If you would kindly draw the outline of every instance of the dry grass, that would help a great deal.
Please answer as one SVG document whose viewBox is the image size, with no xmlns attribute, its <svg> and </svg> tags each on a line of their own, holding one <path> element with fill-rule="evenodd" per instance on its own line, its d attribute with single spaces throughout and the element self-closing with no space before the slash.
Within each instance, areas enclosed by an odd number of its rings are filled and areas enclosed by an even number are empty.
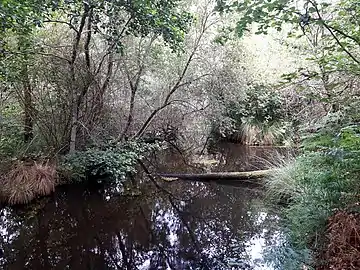
<svg viewBox="0 0 360 270">
<path fill-rule="evenodd" d="M 360 213 L 349 213 L 346 211 L 343 210 L 339 211 L 329 219 L 329 223 L 327 231 L 328 244 L 326 250 L 321 258 L 326 262 L 326 265 L 318 268 L 319 269 L 344 270 L 342 269 L 353 270 L 360 269 Z"/>
<path fill-rule="evenodd" d="M 42 163 L 30 162 L 32 163 L 16 162 L 6 174 L 2 176 L 0 180 L 1 188 L 1 199 L 10 204 L 22 204 L 27 203 L 39 195 L 48 195 L 54 191 L 57 177 L 56 166 L 48 162 Z"/>
<path fill-rule="evenodd" d="M 52 166 L 48 164 L 35 164 L 34 167 L 34 175 L 37 179 L 34 185 L 34 189 L 41 195 L 48 195 L 53 192 L 55 188 L 56 176 L 56 170 L 55 166 Z"/>
</svg>

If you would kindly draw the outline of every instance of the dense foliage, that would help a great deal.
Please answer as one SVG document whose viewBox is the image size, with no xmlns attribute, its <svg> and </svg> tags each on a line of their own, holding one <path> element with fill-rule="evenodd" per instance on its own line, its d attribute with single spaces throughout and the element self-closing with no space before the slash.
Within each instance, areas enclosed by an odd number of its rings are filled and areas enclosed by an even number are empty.
<svg viewBox="0 0 360 270">
<path fill-rule="evenodd" d="M 360 187 L 358 181 L 360 162 L 359 150 L 360 146 L 360 128 L 358 124 L 349 124 L 348 126 L 336 129 L 332 129 L 331 133 L 326 129 L 307 137 L 303 143 L 304 152 L 291 163 L 276 172 L 273 177 L 268 183 L 269 192 L 274 199 L 288 200 L 288 204 L 283 213 L 287 236 L 294 254 L 299 254 L 295 257 L 285 256 L 282 261 L 283 265 L 292 264 L 289 269 L 295 269 L 302 264 L 313 264 L 308 255 L 310 249 L 313 253 L 313 260 L 317 252 L 321 252 L 327 242 L 325 234 L 329 218 L 339 209 L 346 209 L 350 211 L 358 211 L 355 206 L 358 201 Z M 278 250 L 272 252 L 284 252 Z"/>
<path fill-rule="evenodd" d="M 358 202 L 360 159 L 360 99 L 360 6 L 357 0 L 323 1 L 306 0 L 302 2 L 281 0 L 207 1 L 136 0 L 132 1 L 94 0 L 89 1 L 71 0 L 27 1 L 1 0 L 0 5 L 0 155 L 1 181 L 6 188 L 8 202 L 27 202 L 39 195 L 50 194 L 59 182 L 58 177 L 80 180 L 108 180 L 122 184 L 126 177 L 134 173 L 138 160 L 156 147 L 142 142 L 166 141 L 192 149 L 215 134 L 225 139 L 244 144 L 294 145 L 301 140 L 300 155 L 277 171 L 269 183 L 269 191 L 278 202 L 285 203 L 282 213 L 284 229 L 284 245 L 276 248 L 275 266 L 280 269 L 298 269 L 304 265 L 313 266 L 327 244 L 326 229 L 339 208 L 341 213 L 358 210 L 348 208 Z"/>
<path fill-rule="evenodd" d="M 74 174 L 102 176 L 106 175 L 117 180 L 134 170 L 137 158 L 142 157 L 138 147 L 128 147 L 122 141 L 129 136 L 128 131 L 134 112 L 130 109 L 128 122 L 115 127 L 109 121 L 109 97 L 117 79 L 117 66 L 122 65 L 128 71 L 124 53 L 132 49 L 131 40 L 158 40 L 164 49 L 169 46 L 171 53 L 180 52 L 187 32 L 194 17 L 182 8 L 179 1 L 52 1 L 32 1 L 2 1 L 0 12 L 1 30 L 0 76 L 1 104 L 1 140 L 0 147 L 3 160 L 43 158 L 57 159 L 57 155 L 71 153 L 65 158 L 67 167 L 74 170 Z M 128 83 L 134 96 L 138 82 L 128 73 Z M 116 141 L 122 147 L 99 147 L 110 140 Z M 128 101 L 122 101 L 118 107 L 122 107 Z M 143 71 L 138 71 L 139 76 L 143 75 Z M 143 129 L 148 128 L 145 123 Z"/>
<path fill-rule="evenodd" d="M 219 133 L 221 137 L 228 138 L 240 143 L 249 144 L 267 144 L 271 145 L 283 143 L 291 126 L 289 115 L 287 115 L 283 98 L 279 93 L 272 90 L 263 85 L 256 85 L 254 86 L 249 86 L 239 100 L 229 100 L 223 97 L 218 97 L 217 101 L 222 102 L 222 112 L 219 116 L 213 120 L 214 132 Z"/>
<path fill-rule="evenodd" d="M 148 122 L 144 120 L 143 127 L 136 126 L 133 130 L 135 97 L 148 55 L 148 51 L 154 43 L 172 55 L 183 53 L 185 36 L 194 20 L 193 16 L 183 8 L 180 1 L 49 1 L 6 1 L 0 2 L 0 116 L 0 150 L 2 171 L 11 175 L 15 175 L 19 182 L 27 182 L 24 188 L 15 190 L 14 185 L 9 185 L 8 198 L 1 198 L 8 202 L 16 190 L 16 198 L 13 202 L 28 201 L 37 196 L 37 192 L 30 196 L 25 187 L 38 180 L 25 177 L 28 171 L 41 172 L 43 167 L 39 169 L 36 162 L 45 163 L 50 162 L 49 171 L 56 167 L 62 180 L 58 181 L 58 175 L 51 173 L 49 178 L 53 186 L 71 179 L 105 179 L 120 183 L 130 174 L 134 172 L 137 160 L 142 158 L 144 153 L 155 148 L 137 142 L 148 127 L 148 123 L 156 116 L 157 112 L 169 105 L 171 95 L 179 88 L 182 78 L 178 80 L 168 98 L 149 117 Z M 127 122 L 115 123 L 122 108 L 130 105 Z M 110 97 L 116 93 L 127 92 L 130 86 L 131 100 Z M 125 85 L 118 86 L 118 79 L 126 77 Z M 138 51 L 132 51 L 138 41 L 140 47 Z M 140 128 L 138 135 L 134 136 Z"/>
<path fill-rule="evenodd" d="M 61 171 L 65 174 L 69 174 L 72 179 L 76 181 L 83 181 L 84 179 L 90 181 L 111 181 L 120 184 L 125 181 L 126 177 L 136 172 L 135 167 L 139 159 L 141 159 L 146 152 L 154 150 L 159 146 L 157 145 L 150 145 L 139 142 L 130 142 L 128 143 L 104 145 L 101 149 L 94 147 L 81 152 L 76 152 L 65 156 L 61 164 Z"/>
</svg>

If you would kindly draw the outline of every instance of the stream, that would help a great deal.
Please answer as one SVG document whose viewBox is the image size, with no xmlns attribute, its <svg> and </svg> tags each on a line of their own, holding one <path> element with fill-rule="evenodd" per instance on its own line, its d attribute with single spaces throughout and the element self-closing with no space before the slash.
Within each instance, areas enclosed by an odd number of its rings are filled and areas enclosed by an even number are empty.
<svg viewBox="0 0 360 270">
<path fill-rule="evenodd" d="M 141 270 L 170 269 L 237 269 L 254 270 L 273 269 L 270 263 L 264 260 L 264 250 L 279 242 L 278 218 L 275 212 L 263 203 L 264 192 L 261 187 L 248 183 L 241 183 L 234 181 L 213 182 L 207 183 L 176 180 L 172 182 L 158 181 L 157 186 L 144 174 L 139 172 L 139 196 L 118 195 L 117 188 L 96 187 L 77 184 L 59 187 L 52 196 L 40 199 L 27 206 L 15 207 L 7 207 L 0 210 L 0 269 L 7 269 L 137 269 Z M 216 148 L 210 156 L 194 158 L 190 163 L 174 151 L 166 151 L 152 160 L 152 167 L 159 172 L 183 172 L 206 171 L 236 171 L 261 169 L 283 151 L 272 148 L 248 147 L 225 144 Z"/>
</svg>

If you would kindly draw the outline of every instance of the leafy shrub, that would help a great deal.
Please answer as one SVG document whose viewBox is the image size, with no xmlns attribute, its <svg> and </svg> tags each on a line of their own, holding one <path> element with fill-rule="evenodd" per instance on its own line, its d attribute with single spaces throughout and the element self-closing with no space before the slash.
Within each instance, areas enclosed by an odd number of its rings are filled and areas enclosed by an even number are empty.
<svg viewBox="0 0 360 270">
<path fill-rule="evenodd" d="M 280 119 L 284 117 L 284 111 L 282 105 L 283 101 L 279 93 L 272 91 L 264 86 L 260 85 L 255 85 L 247 90 L 245 99 L 241 102 L 231 101 L 228 105 L 226 112 L 226 115 L 235 120 L 237 124 L 243 123 L 244 119 L 250 119 L 253 121 L 265 123 L 271 123 Z"/>
<path fill-rule="evenodd" d="M 100 148 L 92 148 L 79 152 L 65 156 L 61 168 L 63 174 L 70 174 L 70 177 L 75 180 L 80 181 L 84 179 L 95 179 L 99 180 L 106 179 L 120 182 L 125 180 L 126 175 L 136 172 L 135 167 L 137 160 L 142 158 L 144 153 L 157 147 L 157 145 L 152 145 L 139 142 L 126 142 L 128 143 L 114 144 L 109 144 Z"/>
<path fill-rule="evenodd" d="M 215 130 L 223 137 L 227 138 L 247 144 L 275 144 L 283 141 L 291 127 L 291 125 L 285 119 L 286 114 L 283 104 L 283 99 L 279 93 L 272 91 L 266 87 L 261 85 L 255 85 L 255 86 L 248 88 L 242 100 L 234 100 L 224 101 L 224 108 L 220 117 L 215 124 Z"/>
</svg>

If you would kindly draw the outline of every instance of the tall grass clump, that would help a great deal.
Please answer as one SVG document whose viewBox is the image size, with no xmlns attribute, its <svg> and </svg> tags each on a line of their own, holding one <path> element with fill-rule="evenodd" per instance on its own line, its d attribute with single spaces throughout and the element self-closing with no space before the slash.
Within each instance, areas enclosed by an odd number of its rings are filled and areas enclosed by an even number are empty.
<svg viewBox="0 0 360 270">
<path fill-rule="evenodd" d="M 304 149 L 302 154 L 274 171 L 273 175 L 268 179 L 267 184 L 269 198 L 276 203 L 285 200 L 286 206 L 282 208 L 281 213 L 283 220 L 284 231 L 286 231 L 290 245 L 294 252 L 298 254 L 302 253 L 306 250 L 311 250 L 313 254 L 313 259 L 326 249 L 327 241 L 326 232 L 331 216 L 335 215 L 339 209 L 343 209 L 359 201 L 360 189 L 359 177 L 360 173 L 360 125 L 351 125 L 340 129 L 336 132 L 323 134 L 319 133 L 304 140 Z M 302 264 L 311 264 L 309 259 L 307 263 L 303 260 Z"/>
<path fill-rule="evenodd" d="M 271 199 L 272 201 L 280 204 L 286 202 L 291 198 L 297 194 L 301 192 L 301 188 L 296 181 L 297 176 L 295 175 L 302 171 L 297 168 L 300 164 L 296 162 L 295 157 L 291 156 L 284 157 L 279 155 L 277 155 L 270 160 L 264 164 L 271 169 L 271 174 L 265 181 L 268 188 L 267 191 L 267 197 Z"/>
<path fill-rule="evenodd" d="M 55 189 L 57 178 L 56 166 L 52 163 L 48 162 L 43 162 L 39 163 L 32 161 L 28 162 L 20 161 L 16 161 L 9 170 L 9 171 L 0 177 L 1 193 L 1 198 L 0 199 L 6 203 L 13 204 L 23 204 L 29 202 L 38 196 L 42 195 L 42 196 L 51 194 Z"/>
</svg>

